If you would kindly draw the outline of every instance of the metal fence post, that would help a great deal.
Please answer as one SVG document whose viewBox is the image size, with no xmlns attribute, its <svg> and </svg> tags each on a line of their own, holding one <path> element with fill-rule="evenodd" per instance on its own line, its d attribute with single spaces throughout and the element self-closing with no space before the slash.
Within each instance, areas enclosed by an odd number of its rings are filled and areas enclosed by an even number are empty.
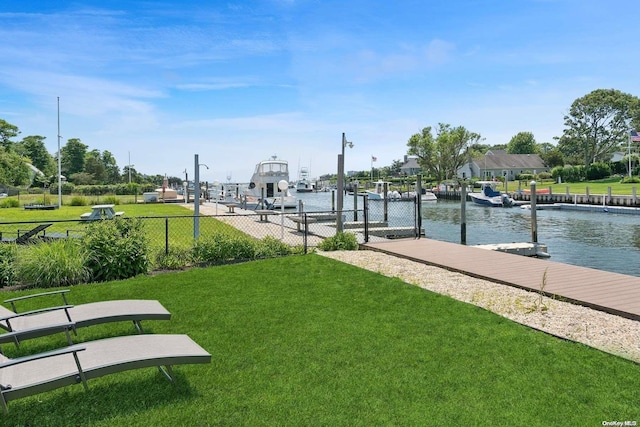
<svg viewBox="0 0 640 427">
<path fill-rule="evenodd" d="M 165 254 L 168 255 L 169 253 L 169 219 L 168 217 L 169 216 L 165 217 Z"/>
<path fill-rule="evenodd" d="M 363 198 L 363 204 L 364 236 L 364 242 L 367 243 L 369 242 L 369 211 L 368 213 L 369 208 L 369 204 L 368 197 L 365 195 Z"/>
</svg>

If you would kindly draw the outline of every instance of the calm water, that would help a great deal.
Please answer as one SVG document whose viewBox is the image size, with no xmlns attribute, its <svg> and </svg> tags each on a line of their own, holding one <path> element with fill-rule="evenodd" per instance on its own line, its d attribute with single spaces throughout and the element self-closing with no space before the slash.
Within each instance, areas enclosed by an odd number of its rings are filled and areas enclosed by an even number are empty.
<svg viewBox="0 0 640 427">
<path fill-rule="evenodd" d="M 626 274 L 640 277 L 640 215 L 630 215 L 594 212 L 584 212 L 557 210 L 540 210 L 536 212 L 538 225 L 537 232 L 539 242 L 548 246 L 548 251 L 553 261 Z M 523 242 L 531 242 L 531 211 L 518 208 L 493 208 L 476 205 L 469 202 L 466 206 L 467 230 L 467 245 L 496 243 Z M 439 201 L 435 203 L 423 203 L 423 226 L 428 238 L 456 243 L 460 243 L 460 202 Z M 307 211 L 331 210 L 331 193 L 295 193 L 299 200 L 303 200 Z M 403 202 L 390 203 L 390 224 L 395 225 L 409 225 L 406 218 L 411 218 L 412 203 Z M 382 206 L 382 202 L 371 202 L 371 219 L 375 220 Z M 345 196 L 344 209 L 353 209 L 353 196 Z"/>
</svg>

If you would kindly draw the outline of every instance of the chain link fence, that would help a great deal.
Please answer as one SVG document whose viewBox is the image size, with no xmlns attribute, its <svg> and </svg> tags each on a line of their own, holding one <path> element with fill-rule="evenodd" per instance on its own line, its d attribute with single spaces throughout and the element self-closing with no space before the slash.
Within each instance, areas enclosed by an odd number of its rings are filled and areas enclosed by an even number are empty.
<svg viewBox="0 0 640 427">
<path fill-rule="evenodd" d="M 152 253 L 168 253 L 173 250 L 188 250 L 193 247 L 195 239 L 225 231 L 238 230 L 256 239 L 262 239 L 268 236 L 279 240 L 291 246 L 303 246 L 305 254 L 310 248 L 317 247 L 324 239 L 335 235 L 340 222 L 344 231 L 355 234 L 359 244 L 365 243 L 373 239 L 381 239 L 407 237 L 418 237 L 419 221 L 415 202 L 405 202 L 366 201 L 360 209 L 344 210 L 340 213 L 342 221 L 336 221 L 339 214 L 336 210 L 303 212 L 284 212 L 273 210 L 245 210 L 220 204 L 214 210 L 201 208 L 204 215 L 161 216 L 138 217 L 143 223 Z M 61 239 L 82 237 L 91 221 L 81 220 L 54 220 L 44 221 L 0 222 L 0 239 L 4 242 L 12 242 L 23 244 Z"/>
</svg>

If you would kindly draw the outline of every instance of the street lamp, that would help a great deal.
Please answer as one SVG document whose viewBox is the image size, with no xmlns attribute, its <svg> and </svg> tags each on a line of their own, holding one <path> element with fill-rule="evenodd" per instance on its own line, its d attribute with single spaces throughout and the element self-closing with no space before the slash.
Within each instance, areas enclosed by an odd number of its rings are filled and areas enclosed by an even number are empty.
<svg viewBox="0 0 640 427">
<path fill-rule="evenodd" d="M 199 214 L 200 192 L 199 167 L 204 165 L 208 170 L 209 168 L 207 165 L 199 163 L 199 155 L 195 153 L 194 158 L 194 170 L 195 174 L 194 181 L 194 239 L 197 239 L 199 236 Z"/>
<path fill-rule="evenodd" d="M 338 169 L 337 190 L 338 194 L 337 203 L 336 231 L 339 232 L 343 231 L 342 216 L 343 205 L 344 191 L 344 161 L 345 149 L 346 147 L 353 148 L 353 143 L 346 140 L 345 132 L 342 134 L 341 154 L 338 159 Z"/>
<path fill-rule="evenodd" d="M 287 181 L 283 179 L 278 182 L 278 189 L 280 190 L 281 194 L 281 240 L 284 240 L 284 196 L 289 184 L 288 183 Z"/>
</svg>

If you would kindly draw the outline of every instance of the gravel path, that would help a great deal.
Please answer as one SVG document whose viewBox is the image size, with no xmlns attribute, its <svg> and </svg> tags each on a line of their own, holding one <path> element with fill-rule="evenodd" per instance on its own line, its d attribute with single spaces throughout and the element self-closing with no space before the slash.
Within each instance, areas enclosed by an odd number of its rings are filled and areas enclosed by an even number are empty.
<svg viewBox="0 0 640 427">
<path fill-rule="evenodd" d="M 355 251 L 317 252 L 321 255 L 360 267 L 386 276 L 399 278 L 408 283 L 484 308 L 504 317 L 525 325 L 629 359 L 640 363 L 640 322 L 627 319 L 585 307 L 544 297 L 534 292 L 529 292 L 435 267 L 373 251 L 361 250 Z"/>
</svg>

